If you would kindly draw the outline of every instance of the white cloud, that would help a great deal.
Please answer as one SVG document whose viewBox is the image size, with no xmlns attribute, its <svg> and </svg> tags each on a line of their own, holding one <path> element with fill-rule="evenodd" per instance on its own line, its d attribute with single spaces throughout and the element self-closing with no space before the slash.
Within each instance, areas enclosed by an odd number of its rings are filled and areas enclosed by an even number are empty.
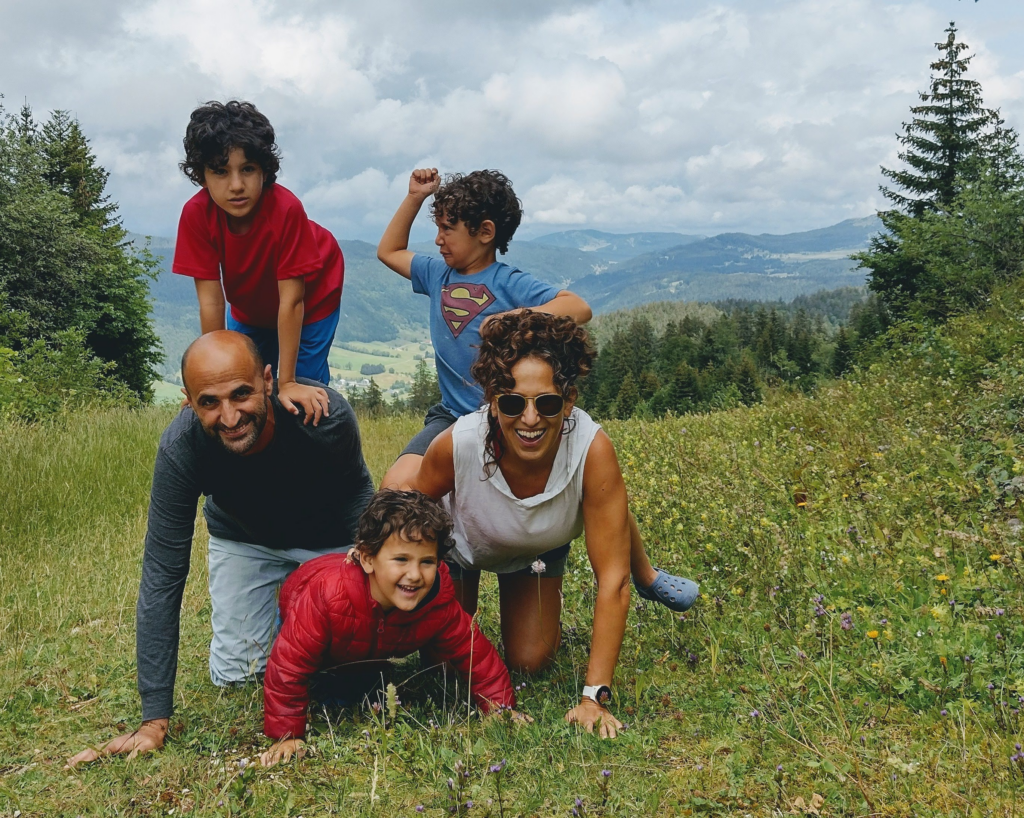
<svg viewBox="0 0 1024 818">
<path fill-rule="evenodd" d="M 284 155 L 282 181 L 301 196 L 311 214 L 342 236 L 376 240 L 400 200 L 412 167 L 434 165 L 445 171 L 500 167 L 512 178 L 527 210 L 523 233 L 573 224 L 616 230 L 798 230 L 865 213 L 878 204 L 879 165 L 896 163 L 896 133 L 926 81 L 949 11 L 923 0 L 794 0 L 679 3 L 675 0 L 529 0 L 488 6 L 466 0 L 439 0 L 430 4 L 384 0 L 360 6 L 313 0 L 99 0 L 88 3 L 15 4 L 0 31 L 0 72 L 9 101 L 27 96 L 40 111 L 62 106 L 77 114 L 111 176 L 110 187 L 129 226 L 150 232 L 172 232 L 183 200 L 195 189 L 176 170 L 190 108 L 210 98 L 249 97 L 273 120 Z M 963 36 L 977 55 L 971 71 L 1012 125 L 1024 125 L 1024 61 L 1016 44 L 1024 30 L 1024 9 L 1010 0 L 957 4 Z"/>
</svg>

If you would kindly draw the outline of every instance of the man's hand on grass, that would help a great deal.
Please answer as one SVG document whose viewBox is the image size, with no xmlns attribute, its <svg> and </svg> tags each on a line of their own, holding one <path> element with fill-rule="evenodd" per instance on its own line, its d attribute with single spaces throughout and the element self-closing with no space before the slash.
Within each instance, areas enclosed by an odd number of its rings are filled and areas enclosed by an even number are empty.
<svg viewBox="0 0 1024 818">
<path fill-rule="evenodd" d="M 262 766 L 267 767 L 273 766 L 281 761 L 288 762 L 294 755 L 297 760 L 302 758 L 305 754 L 305 742 L 301 739 L 283 739 L 272 745 L 270 749 L 264 752 L 260 755 L 260 759 Z"/>
<path fill-rule="evenodd" d="M 583 698 L 580 704 L 566 713 L 565 720 L 570 723 L 578 723 L 589 733 L 593 733 L 596 727 L 601 738 L 616 738 L 623 725 L 606 708 L 589 698 Z"/>
<path fill-rule="evenodd" d="M 314 426 L 318 426 L 321 416 L 329 416 L 329 399 L 324 388 L 302 385 L 294 381 L 279 383 L 278 397 L 282 406 L 291 413 L 297 415 L 301 406 L 305 413 L 304 425 L 308 425 L 312 421 Z"/>
<path fill-rule="evenodd" d="M 139 729 L 117 737 L 96 748 L 87 748 L 69 759 L 66 766 L 67 769 L 75 769 L 79 764 L 92 762 L 104 756 L 120 754 L 127 754 L 130 761 L 139 754 L 161 749 L 168 729 L 169 719 L 163 718 L 143 722 Z"/>
</svg>

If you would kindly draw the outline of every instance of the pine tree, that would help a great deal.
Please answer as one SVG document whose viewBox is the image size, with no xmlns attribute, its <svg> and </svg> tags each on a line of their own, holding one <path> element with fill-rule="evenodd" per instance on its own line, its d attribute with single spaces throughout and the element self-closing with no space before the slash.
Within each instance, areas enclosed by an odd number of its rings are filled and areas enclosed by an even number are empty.
<svg viewBox="0 0 1024 818">
<path fill-rule="evenodd" d="M 904 133 L 897 138 L 903 148 L 898 157 L 909 167 L 898 169 L 882 169 L 883 175 L 895 183 L 897 189 L 882 187 L 882 192 L 902 213 L 919 218 L 925 211 L 946 207 L 954 200 L 963 177 L 975 175 L 981 170 L 979 160 L 1000 155 L 1000 134 L 1004 131 L 998 112 L 984 108 L 980 82 L 965 77 L 973 57 L 964 55 L 968 45 L 956 40 L 956 24 L 952 22 L 946 30 L 947 40 L 935 44 L 942 56 L 930 65 L 932 72 L 930 91 L 918 93 L 922 104 L 911 108 L 912 119 L 903 125 Z"/>
<path fill-rule="evenodd" d="M 148 401 L 162 356 L 151 319 L 146 278 L 155 275 L 156 264 L 147 253 L 139 253 L 125 241 L 126 233 L 113 217 L 114 208 L 106 202 L 102 185 L 76 202 L 72 190 L 54 180 L 61 163 L 46 153 L 49 139 L 63 133 L 65 146 L 75 161 L 67 163 L 67 177 L 104 183 L 106 178 L 77 127 L 71 128 L 66 118 L 48 122 L 40 132 L 27 104 L 17 116 L 6 117 L 0 108 L 0 236 L 0 291 L 6 292 L 10 307 L 26 315 L 25 333 L 14 346 L 22 350 L 37 341 L 47 342 L 72 327 L 80 331 L 89 349 L 99 358 L 113 365 L 110 374 L 142 398 Z"/>
<path fill-rule="evenodd" d="M 424 413 L 441 400 L 441 395 L 437 380 L 426 361 L 422 359 L 417 364 L 408 401 L 409 409 L 419 413 Z"/>
<path fill-rule="evenodd" d="M 671 385 L 672 410 L 680 414 L 694 410 L 701 401 L 701 387 L 698 372 L 686 363 L 681 363 L 677 369 Z"/>
<path fill-rule="evenodd" d="M 747 405 L 752 405 L 761 401 L 762 393 L 758 379 L 756 365 L 749 353 L 744 353 L 732 374 L 731 380 L 739 391 L 741 400 Z"/>
<path fill-rule="evenodd" d="M 884 176 L 893 183 L 892 187 L 881 186 L 881 192 L 895 207 L 879 213 L 885 231 L 873 238 L 868 250 L 853 257 L 870 270 L 869 288 L 881 296 L 887 309 L 899 318 L 919 306 L 920 294 L 931 285 L 929 268 L 916 254 L 907 251 L 905 239 L 916 223 L 930 213 L 948 213 L 963 189 L 984 178 L 997 187 L 1008 188 L 1018 184 L 1022 173 L 1015 132 L 1005 126 L 997 110 L 985 109 L 980 82 L 966 77 L 972 57 L 965 54 L 969 46 L 958 41 L 955 22 L 945 30 L 947 40 L 935 44 L 941 57 L 931 64 L 932 73 L 929 91 L 919 93 L 921 104 L 911 108 L 912 120 L 903 124 L 899 157 L 905 166 L 898 169 L 881 168 Z"/>
<path fill-rule="evenodd" d="M 845 327 L 840 327 L 836 337 L 836 345 L 833 352 L 832 361 L 832 373 L 837 376 L 841 376 L 849 369 L 852 364 L 853 358 L 853 352 L 848 332 Z"/>
<path fill-rule="evenodd" d="M 387 406 L 380 388 L 371 376 L 365 395 L 362 400 L 362 407 L 370 417 L 379 417 L 385 414 Z"/>
<path fill-rule="evenodd" d="M 66 111 L 57 109 L 41 129 L 39 142 L 45 164 L 44 177 L 51 187 L 67 196 L 72 202 L 75 211 L 83 222 L 101 227 L 109 226 L 115 209 L 104 192 L 109 175 L 97 162 L 88 142 L 77 121 Z"/>
<path fill-rule="evenodd" d="M 615 401 L 614 412 L 616 418 L 623 419 L 627 419 L 631 417 L 640 401 L 640 395 L 635 381 L 631 372 L 628 372 L 623 380 Z"/>
</svg>

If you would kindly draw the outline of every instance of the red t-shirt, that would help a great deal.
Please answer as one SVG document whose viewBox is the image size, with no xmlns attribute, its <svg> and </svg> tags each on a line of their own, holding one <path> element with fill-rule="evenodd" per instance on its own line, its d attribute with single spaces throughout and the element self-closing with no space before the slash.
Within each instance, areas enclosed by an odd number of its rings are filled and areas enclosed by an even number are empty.
<svg viewBox="0 0 1024 818">
<path fill-rule="evenodd" d="M 263 189 L 252 229 L 243 236 L 231 233 L 227 225 L 227 214 L 216 205 L 205 189 L 199 191 L 184 205 L 180 219 L 172 267 L 174 273 L 198 279 L 214 280 L 223 279 L 223 287 L 234 318 L 241 323 L 266 328 L 276 327 L 279 307 L 278 281 L 298 277 L 305 278 L 304 325 L 324 319 L 339 307 L 344 277 L 344 261 L 338 242 L 331 233 L 308 218 L 299 199 L 280 184 L 275 183 Z"/>
</svg>

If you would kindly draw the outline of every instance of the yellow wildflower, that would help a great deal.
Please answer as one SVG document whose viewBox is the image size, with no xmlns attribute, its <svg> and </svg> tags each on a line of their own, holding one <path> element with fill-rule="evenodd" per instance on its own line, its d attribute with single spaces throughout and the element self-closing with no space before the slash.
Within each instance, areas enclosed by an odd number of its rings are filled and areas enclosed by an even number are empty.
<svg viewBox="0 0 1024 818">
<path fill-rule="evenodd" d="M 877 639 L 879 632 L 876 630 L 872 630 L 867 632 L 867 637 L 871 639 Z"/>
<path fill-rule="evenodd" d="M 1002 559 L 1002 555 L 992 553 L 994 554 L 990 554 L 989 559 L 994 562 L 998 562 Z"/>
<path fill-rule="evenodd" d="M 949 576 L 948 576 L 944 574 L 939 574 L 941 575 L 936 576 L 935 579 L 940 582 L 945 582 L 949 580 Z"/>
</svg>

